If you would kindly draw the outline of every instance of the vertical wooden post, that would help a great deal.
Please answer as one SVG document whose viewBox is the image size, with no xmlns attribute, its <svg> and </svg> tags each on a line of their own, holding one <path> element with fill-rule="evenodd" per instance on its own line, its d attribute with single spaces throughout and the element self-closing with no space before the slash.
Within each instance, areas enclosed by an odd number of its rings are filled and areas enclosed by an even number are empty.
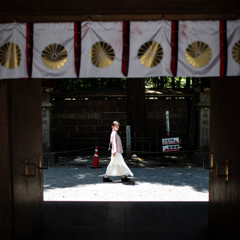
<svg viewBox="0 0 240 240">
<path fill-rule="evenodd" d="M 160 77 L 160 89 L 164 89 L 164 77 Z"/>
<path fill-rule="evenodd" d="M 1 80 L 0 83 L 0 142 L 0 194 L 1 198 L 0 203 L 0 238 L 3 240 L 13 239 L 13 221 L 12 188 L 12 179 L 11 168 L 10 153 L 9 148 L 10 148 L 9 130 L 8 101 L 8 89 L 7 80 Z"/>
<path fill-rule="evenodd" d="M 174 77 L 170 78 L 172 79 L 171 85 L 172 83 L 172 89 L 175 89 L 175 78 Z"/>
<path fill-rule="evenodd" d="M 145 86 L 144 79 L 128 79 L 128 86 L 127 107 L 127 119 L 128 123 L 131 127 L 133 132 L 137 132 L 137 136 L 141 136 L 142 134 L 146 135 L 146 121 L 145 100 Z"/>
<path fill-rule="evenodd" d="M 186 80 L 186 88 L 189 89 L 190 89 L 190 77 L 187 77 Z"/>
</svg>

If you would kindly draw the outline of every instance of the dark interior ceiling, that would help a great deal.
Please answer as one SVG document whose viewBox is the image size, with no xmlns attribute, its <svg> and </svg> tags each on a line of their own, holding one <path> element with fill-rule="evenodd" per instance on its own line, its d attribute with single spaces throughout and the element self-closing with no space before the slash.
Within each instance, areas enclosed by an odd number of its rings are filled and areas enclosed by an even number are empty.
<svg viewBox="0 0 240 240">
<path fill-rule="evenodd" d="M 43 22 L 46 21 L 68 21 L 95 20 L 102 21 L 125 20 L 138 20 L 177 19 L 194 19 L 200 20 L 221 19 L 235 19 L 240 18 L 240 0 L 66 0 L 7 0 L 3 2 L 2 0 L 0 10 L 0 22 L 25 21 Z"/>
</svg>

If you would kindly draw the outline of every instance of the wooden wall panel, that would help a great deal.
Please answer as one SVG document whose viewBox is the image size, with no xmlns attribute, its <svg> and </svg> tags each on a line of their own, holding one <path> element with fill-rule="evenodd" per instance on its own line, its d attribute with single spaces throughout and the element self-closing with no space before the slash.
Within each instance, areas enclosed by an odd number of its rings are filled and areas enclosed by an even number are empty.
<svg viewBox="0 0 240 240">
<path fill-rule="evenodd" d="M 0 214 L 0 239 L 3 240 L 12 238 L 13 226 L 13 222 L 12 215 L 13 217 L 12 200 L 12 183 L 11 166 L 11 162 L 9 161 L 10 157 L 9 144 L 9 139 L 8 135 L 9 133 L 8 102 L 8 95 L 7 80 L 1 80 L 0 83 Z"/>
</svg>

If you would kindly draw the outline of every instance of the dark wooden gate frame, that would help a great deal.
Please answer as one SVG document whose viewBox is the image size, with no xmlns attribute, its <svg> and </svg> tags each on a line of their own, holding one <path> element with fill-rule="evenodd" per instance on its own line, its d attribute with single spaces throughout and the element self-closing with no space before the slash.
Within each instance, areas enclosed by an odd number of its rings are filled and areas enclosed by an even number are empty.
<svg viewBox="0 0 240 240">
<path fill-rule="evenodd" d="M 103 1 L 92 0 L 84 1 L 77 1 L 73 0 L 65 1 L 52 0 L 51 2 L 46 0 L 21 0 L 6 1 L 1 4 L 0 15 L 0 23 L 13 22 L 56 22 L 89 21 L 124 21 L 122 20 L 135 21 L 168 20 L 231 20 L 240 19 L 240 1 L 230 0 L 194 0 L 196 1 L 188 0 L 147 0 L 131 0 L 125 1 L 119 0 L 111 1 L 107 0 Z M 216 237 L 230 236 L 235 226 L 237 231 L 233 234 L 239 233 L 236 219 L 239 219 L 240 212 L 239 201 L 239 160 L 238 151 L 236 150 L 229 155 L 234 159 L 231 164 L 235 167 L 233 173 L 235 178 L 228 183 L 214 184 L 215 189 L 211 188 L 212 194 L 210 205 L 210 223 L 215 224 L 216 229 L 213 233 L 212 239 L 219 239 Z M 235 136 L 237 130 L 239 134 L 239 127 L 237 124 L 236 132 L 232 125 L 229 128 Z M 218 129 L 224 128 L 225 120 L 218 122 Z M 227 93 L 229 98 L 224 106 L 230 104 L 231 94 Z M 231 81 L 231 79 L 240 79 L 227 77 L 225 81 Z M 218 94 L 223 90 L 216 88 L 216 94 Z M 219 181 L 214 174 L 212 181 Z M 231 122 L 238 124 L 235 119 L 232 117 Z M 231 197 L 222 196 L 222 192 Z M 7 124 L 4 119 L 0 119 L 3 123 Z M 223 111 L 220 109 L 217 113 L 218 115 Z M 13 239 L 8 234 L 7 239 Z M 239 115 L 239 106 L 236 113 Z M 231 150 L 230 143 L 227 147 Z M 235 95 L 238 89 L 234 89 Z M 8 142 L 0 146 L 4 147 Z M 231 215 L 233 212 L 237 218 Z M 218 154 L 223 150 L 219 149 Z M 239 83 L 235 83 L 239 88 Z M 9 217 L 8 212 L 5 217 Z M 4 112 L 6 115 L 7 108 Z M 237 142 L 239 145 L 239 138 Z M 7 180 L 0 178 L 4 181 Z M 8 133 L 4 133 L 8 136 Z"/>
</svg>

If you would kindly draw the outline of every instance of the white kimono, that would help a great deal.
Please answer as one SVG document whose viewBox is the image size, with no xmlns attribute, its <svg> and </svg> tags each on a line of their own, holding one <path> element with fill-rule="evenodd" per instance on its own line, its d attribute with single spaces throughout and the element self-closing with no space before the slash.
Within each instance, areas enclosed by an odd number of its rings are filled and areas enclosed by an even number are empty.
<svg viewBox="0 0 240 240">
<path fill-rule="evenodd" d="M 105 175 L 110 176 L 124 176 L 122 175 L 129 176 L 127 175 L 133 176 L 133 174 L 126 164 L 123 158 L 122 154 L 123 152 L 121 139 L 120 138 L 116 131 L 113 130 L 110 137 L 110 142 L 112 146 L 111 153 L 112 153 L 111 158 L 111 160 L 107 168 L 106 173 Z M 113 154 L 116 153 L 115 157 L 113 157 Z"/>
</svg>

